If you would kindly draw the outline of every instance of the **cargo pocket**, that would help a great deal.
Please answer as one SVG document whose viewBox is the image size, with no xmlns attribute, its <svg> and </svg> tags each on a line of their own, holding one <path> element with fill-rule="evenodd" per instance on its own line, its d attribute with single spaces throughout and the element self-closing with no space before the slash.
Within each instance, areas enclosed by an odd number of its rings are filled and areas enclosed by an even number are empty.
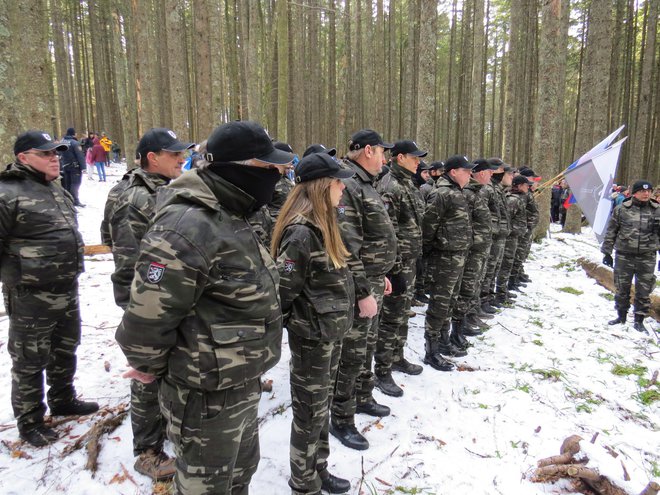
<svg viewBox="0 0 660 495">
<path fill-rule="evenodd" d="M 167 427 L 167 436 L 174 446 L 177 456 L 179 456 L 182 450 L 181 439 L 181 430 L 190 391 L 189 389 L 181 388 L 169 382 L 167 378 L 160 381 L 159 396 L 160 408 L 166 421 Z"/>
<path fill-rule="evenodd" d="M 313 305 L 316 313 L 316 319 L 320 333 L 320 339 L 324 341 L 334 341 L 339 339 L 347 331 L 350 320 L 349 315 L 349 302 L 345 300 L 314 300 Z"/>
<path fill-rule="evenodd" d="M 40 285 L 45 285 L 56 280 L 58 270 L 54 268 L 63 261 L 61 256 L 58 257 L 58 248 L 54 245 L 43 245 L 41 246 L 24 246 L 19 249 L 19 253 L 21 278 L 21 283 L 25 284 Z"/>
</svg>

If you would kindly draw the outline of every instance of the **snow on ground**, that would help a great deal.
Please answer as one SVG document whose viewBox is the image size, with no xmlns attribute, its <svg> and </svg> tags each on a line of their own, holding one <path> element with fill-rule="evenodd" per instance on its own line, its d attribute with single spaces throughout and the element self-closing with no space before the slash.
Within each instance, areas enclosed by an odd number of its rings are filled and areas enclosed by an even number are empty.
<svg viewBox="0 0 660 495">
<path fill-rule="evenodd" d="M 535 494 L 570 493 L 566 484 L 534 484 L 528 481 L 538 459 L 557 454 L 564 437 L 579 433 L 586 441 L 599 434 L 592 450 L 609 446 L 620 454 L 607 473 L 618 479 L 623 478 L 622 460 L 631 476 L 628 486 L 637 494 L 649 480 L 660 478 L 660 387 L 645 387 L 659 366 L 660 347 L 656 337 L 638 333 L 628 324 L 609 328 L 605 322 L 615 316 L 611 295 L 587 276 L 575 261 L 579 255 L 600 262 L 597 243 L 589 228 L 580 236 L 560 234 L 554 225 L 551 237 L 534 246 L 526 268 L 533 281 L 512 307 L 497 315 L 487 333 L 476 339 L 467 357 L 457 361 L 476 371 L 442 373 L 425 366 L 423 374 L 413 377 L 395 373 L 395 380 L 406 390 L 403 398 L 394 399 L 375 392 L 376 399 L 392 408 L 392 415 L 381 420 L 358 414 L 357 425 L 370 441 L 371 448 L 363 453 L 346 448 L 331 437 L 330 470 L 352 481 L 351 494 Z M 63 438 L 47 450 L 20 444 L 10 405 L 10 359 L 5 349 L 0 352 L 0 373 L 5 383 L 0 389 L 0 494 L 149 494 L 154 490 L 150 480 L 134 472 L 129 420 L 103 440 L 98 470 L 94 476 L 84 469 L 87 454 L 82 450 L 63 457 L 63 449 L 88 430 L 97 416 L 57 426 Z M 122 312 L 114 305 L 109 277 L 114 267 L 110 254 L 88 258 L 80 283 L 83 332 L 76 383 L 80 395 L 110 407 L 128 401 L 129 383 L 121 377 L 127 364 L 113 337 Z M 266 375 L 273 381 L 273 391 L 263 395 L 260 407 L 261 462 L 251 485 L 252 494 L 288 494 L 288 444 L 291 415 L 288 385 L 288 348 L 285 335 L 281 362 Z M 99 226 L 107 192 L 119 179 L 124 168 L 115 164 L 108 169 L 108 183 L 101 183 L 84 178 L 81 194 L 80 227 L 87 244 L 100 243 Z M 410 320 L 410 335 L 406 355 L 413 362 L 422 363 L 424 308 L 416 308 L 419 314 Z M 0 316 L 0 348 L 6 348 L 7 317 Z M 647 319 L 647 324 L 657 329 L 659 324 Z"/>
</svg>

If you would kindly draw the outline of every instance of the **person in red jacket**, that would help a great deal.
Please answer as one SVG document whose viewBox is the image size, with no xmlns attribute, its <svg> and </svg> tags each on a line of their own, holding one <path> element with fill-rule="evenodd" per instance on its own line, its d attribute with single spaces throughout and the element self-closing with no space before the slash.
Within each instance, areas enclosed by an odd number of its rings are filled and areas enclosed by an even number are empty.
<svg viewBox="0 0 660 495">
<path fill-rule="evenodd" d="M 95 165 L 100 182 L 106 182 L 105 165 L 106 154 L 105 150 L 101 144 L 99 138 L 95 137 L 93 142 L 95 142 L 91 150 L 91 160 Z"/>
</svg>

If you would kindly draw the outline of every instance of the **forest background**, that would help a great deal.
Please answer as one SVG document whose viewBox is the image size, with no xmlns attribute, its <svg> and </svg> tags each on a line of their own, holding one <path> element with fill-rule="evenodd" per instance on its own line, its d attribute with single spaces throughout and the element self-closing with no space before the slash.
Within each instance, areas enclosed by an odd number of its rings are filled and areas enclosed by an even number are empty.
<svg viewBox="0 0 660 495">
<path fill-rule="evenodd" d="M 125 156 L 132 157 L 140 135 L 152 126 L 173 128 L 181 139 L 202 142 L 216 125 L 236 118 L 261 121 L 272 137 L 290 143 L 299 154 L 308 144 L 320 142 L 344 152 L 351 132 L 364 127 L 376 128 L 388 140 L 413 139 L 437 161 L 459 152 L 471 158 L 498 156 L 515 166 L 529 165 L 546 179 L 555 176 L 622 123 L 629 138 L 622 151 L 617 184 L 645 178 L 657 184 L 660 178 L 660 42 L 658 32 L 660 0 L 446 0 L 0 0 L 0 156 L 3 164 L 11 162 L 14 136 L 28 128 L 44 129 L 59 137 L 71 125 L 82 135 L 86 130 L 104 132 L 121 144 Z M 545 232 L 549 215 L 545 214 L 538 231 Z M 549 207 L 549 194 L 540 201 L 545 213 Z"/>
</svg>

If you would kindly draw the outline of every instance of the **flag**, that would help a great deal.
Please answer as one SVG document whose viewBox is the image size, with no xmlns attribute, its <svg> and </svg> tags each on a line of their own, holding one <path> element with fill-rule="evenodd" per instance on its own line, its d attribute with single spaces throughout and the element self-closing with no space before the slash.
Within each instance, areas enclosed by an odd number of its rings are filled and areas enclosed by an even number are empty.
<svg viewBox="0 0 660 495">
<path fill-rule="evenodd" d="M 622 128 L 620 128 L 571 165 L 565 173 L 565 178 L 575 199 L 589 222 L 600 243 L 603 239 L 612 207 L 610 194 L 622 145 L 627 138 L 622 139 L 614 144 L 610 144 Z"/>
</svg>

